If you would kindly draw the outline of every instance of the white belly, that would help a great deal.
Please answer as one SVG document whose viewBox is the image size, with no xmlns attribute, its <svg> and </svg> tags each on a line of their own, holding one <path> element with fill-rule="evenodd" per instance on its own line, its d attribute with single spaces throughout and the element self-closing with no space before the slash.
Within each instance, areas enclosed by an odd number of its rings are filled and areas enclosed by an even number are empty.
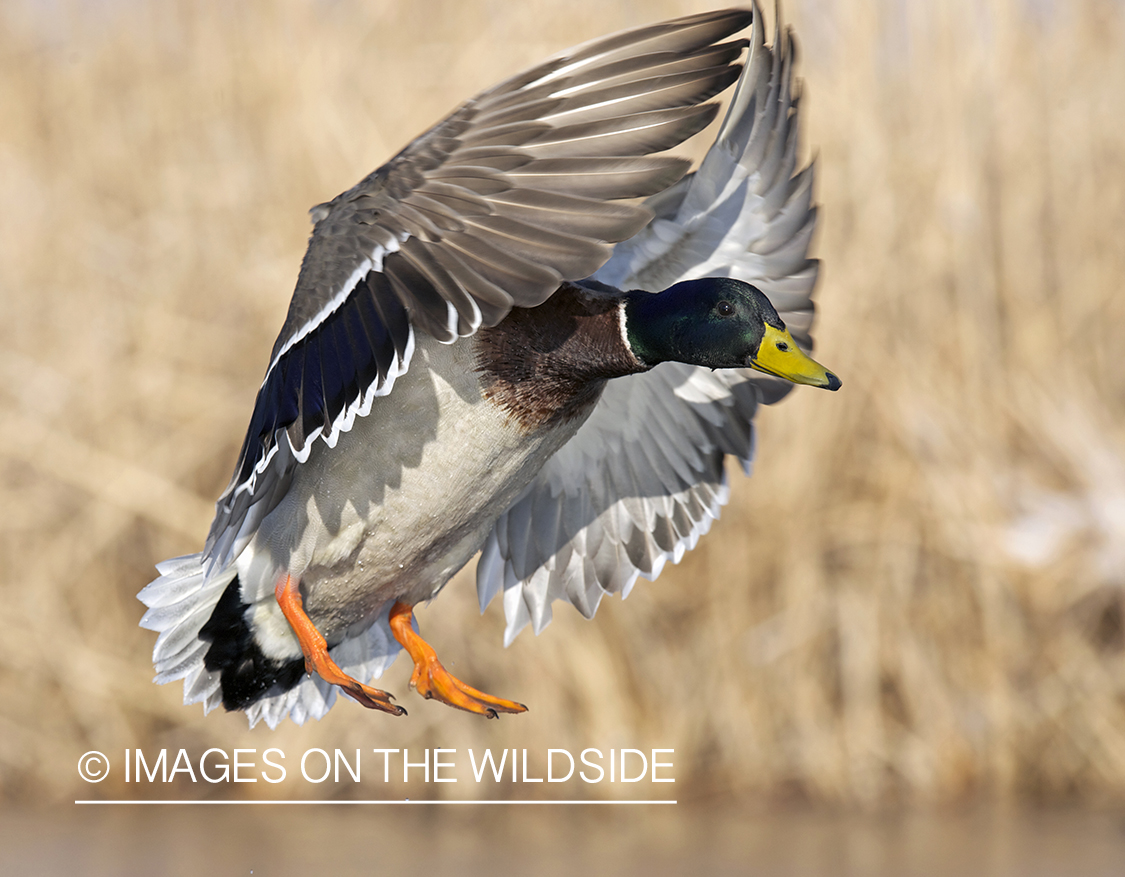
<svg viewBox="0 0 1125 877">
<path fill-rule="evenodd" d="M 511 422 L 508 413 L 480 396 L 471 338 L 446 346 L 421 337 L 411 367 L 388 396 L 376 399 L 369 416 L 358 419 L 333 449 L 318 440 L 307 462 L 298 466 L 285 498 L 263 521 L 239 563 L 245 601 L 261 601 L 254 612 L 260 627 L 274 630 L 290 651 L 297 646 L 272 596 L 278 575 L 285 570 L 300 577 L 308 614 L 330 643 L 366 628 L 388 602 L 400 599 L 412 604 L 432 598 L 482 546 L 496 520 L 545 463 L 581 426 L 582 417 L 528 435 Z"/>
</svg>

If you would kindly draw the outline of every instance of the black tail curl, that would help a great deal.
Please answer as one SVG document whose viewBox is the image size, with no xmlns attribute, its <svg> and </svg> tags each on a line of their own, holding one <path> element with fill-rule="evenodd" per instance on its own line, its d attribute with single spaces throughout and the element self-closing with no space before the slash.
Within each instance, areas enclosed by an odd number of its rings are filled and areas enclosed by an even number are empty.
<svg viewBox="0 0 1125 877">
<path fill-rule="evenodd" d="M 300 658 L 287 661 L 277 661 L 264 655 L 254 637 L 246 618 L 246 610 L 251 607 L 241 600 L 239 579 L 237 575 L 225 589 L 210 618 L 200 631 L 199 638 L 212 643 L 204 659 L 205 670 L 221 672 L 222 705 L 229 711 L 246 709 L 262 698 L 283 693 L 297 686 L 305 671 L 304 660 Z"/>
</svg>

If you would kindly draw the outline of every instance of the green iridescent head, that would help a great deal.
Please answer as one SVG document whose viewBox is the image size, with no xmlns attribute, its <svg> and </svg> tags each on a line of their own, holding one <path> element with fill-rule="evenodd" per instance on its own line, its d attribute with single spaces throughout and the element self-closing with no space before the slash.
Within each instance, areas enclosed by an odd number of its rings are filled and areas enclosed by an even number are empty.
<svg viewBox="0 0 1125 877">
<path fill-rule="evenodd" d="M 793 382 L 835 390 L 842 386 L 839 379 L 800 350 L 767 297 L 752 285 L 731 278 L 704 278 L 680 282 L 658 294 L 636 291 L 627 294 L 625 309 L 627 340 L 634 355 L 647 365 L 676 361 L 713 368 L 752 368 Z"/>
</svg>

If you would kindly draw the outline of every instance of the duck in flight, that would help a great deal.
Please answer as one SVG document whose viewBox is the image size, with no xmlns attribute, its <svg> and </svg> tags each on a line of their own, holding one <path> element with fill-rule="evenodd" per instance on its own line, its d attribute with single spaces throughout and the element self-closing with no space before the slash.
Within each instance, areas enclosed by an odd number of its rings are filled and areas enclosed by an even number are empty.
<svg viewBox="0 0 1125 877">
<path fill-rule="evenodd" d="M 479 691 L 447 672 L 418 630 L 412 607 L 432 599 L 478 551 L 477 586 L 481 609 L 502 592 L 509 641 L 528 623 L 541 631 L 556 599 L 566 599 L 590 618 L 606 593 L 627 594 L 640 575 L 650 579 L 696 544 L 729 495 L 723 460 L 729 454 L 750 466 L 755 409 L 782 397 L 794 382 L 836 390 L 841 381 L 807 356 L 817 264 L 806 256 L 814 222 L 811 167 L 799 171 L 791 45 L 779 28 L 769 48 L 758 7 L 691 16 L 602 38 L 570 50 L 473 98 L 351 189 L 311 211 L 315 225 L 284 326 L 272 351 L 239 458 L 201 553 L 166 561 L 139 597 L 149 607 L 141 626 L 159 632 L 153 657 L 159 683 L 183 679 L 185 702 L 248 712 L 251 723 L 322 718 L 342 691 L 366 707 L 402 715 L 391 695 L 370 685 L 404 648 L 415 664 L 411 684 L 423 696 L 488 717 L 525 711 L 522 704 Z M 659 154 L 703 129 L 718 111 L 710 99 L 737 81 L 727 115 L 699 171 L 686 177 L 687 161 Z"/>
</svg>

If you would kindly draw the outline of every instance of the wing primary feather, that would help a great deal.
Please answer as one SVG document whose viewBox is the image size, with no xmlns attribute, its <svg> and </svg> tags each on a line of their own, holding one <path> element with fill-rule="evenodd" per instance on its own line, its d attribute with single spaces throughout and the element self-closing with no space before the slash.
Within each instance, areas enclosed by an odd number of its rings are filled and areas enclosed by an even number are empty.
<svg viewBox="0 0 1125 877">
<path fill-rule="evenodd" d="M 603 201 L 556 192 L 522 189 L 514 189 L 495 198 L 505 215 L 541 228 L 566 232 L 571 231 L 584 237 L 610 242 L 625 240 L 645 226 L 652 216 L 651 211 L 641 206 Z"/>
<path fill-rule="evenodd" d="M 643 155 L 665 150 L 681 142 L 706 127 L 717 113 L 718 105 L 704 104 L 656 111 L 554 128 L 548 134 L 522 147 L 530 158 L 548 157 L 557 158 L 589 156 L 592 152 L 615 155 Z"/>
<path fill-rule="evenodd" d="M 475 147 L 494 146 L 519 147 L 552 130 L 553 126 L 547 123 L 534 120 L 524 120 L 499 125 L 495 124 L 483 127 L 476 127 L 466 132 L 461 139 L 461 146 L 466 149 Z"/>
<path fill-rule="evenodd" d="M 621 59 L 584 72 L 578 72 L 566 77 L 565 81 L 550 85 L 553 93 L 564 95 L 594 85 L 604 88 L 628 82 L 687 73 L 704 69 L 718 69 L 736 61 L 750 42 L 741 38 L 722 43 L 712 44 L 687 52 L 653 52 Z"/>
<path fill-rule="evenodd" d="M 513 184 L 530 189 L 573 194 L 587 197 L 620 199 L 647 196 L 663 189 L 677 181 L 690 166 L 690 162 L 681 158 L 662 156 L 650 156 L 642 158 L 582 158 L 544 159 L 510 175 Z"/>
<path fill-rule="evenodd" d="M 708 12 L 597 39 L 576 47 L 529 70 L 508 79 L 486 92 L 481 98 L 488 99 L 554 79 L 561 79 L 588 66 L 613 64 L 618 59 L 635 55 L 664 53 L 685 54 L 707 45 L 717 42 L 749 25 L 754 17 L 750 10 L 724 10 L 716 12 Z"/>
<path fill-rule="evenodd" d="M 574 124 L 597 121 L 611 116 L 626 117 L 664 107 L 678 107 L 702 103 L 722 91 L 736 80 L 741 70 L 741 65 L 726 65 L 684 73 L 658 76 L 647 79 L 631 81 L 581 92 L 563 99 L 552 113 L 538 116 L 555 124 Z"/>
</svg>

